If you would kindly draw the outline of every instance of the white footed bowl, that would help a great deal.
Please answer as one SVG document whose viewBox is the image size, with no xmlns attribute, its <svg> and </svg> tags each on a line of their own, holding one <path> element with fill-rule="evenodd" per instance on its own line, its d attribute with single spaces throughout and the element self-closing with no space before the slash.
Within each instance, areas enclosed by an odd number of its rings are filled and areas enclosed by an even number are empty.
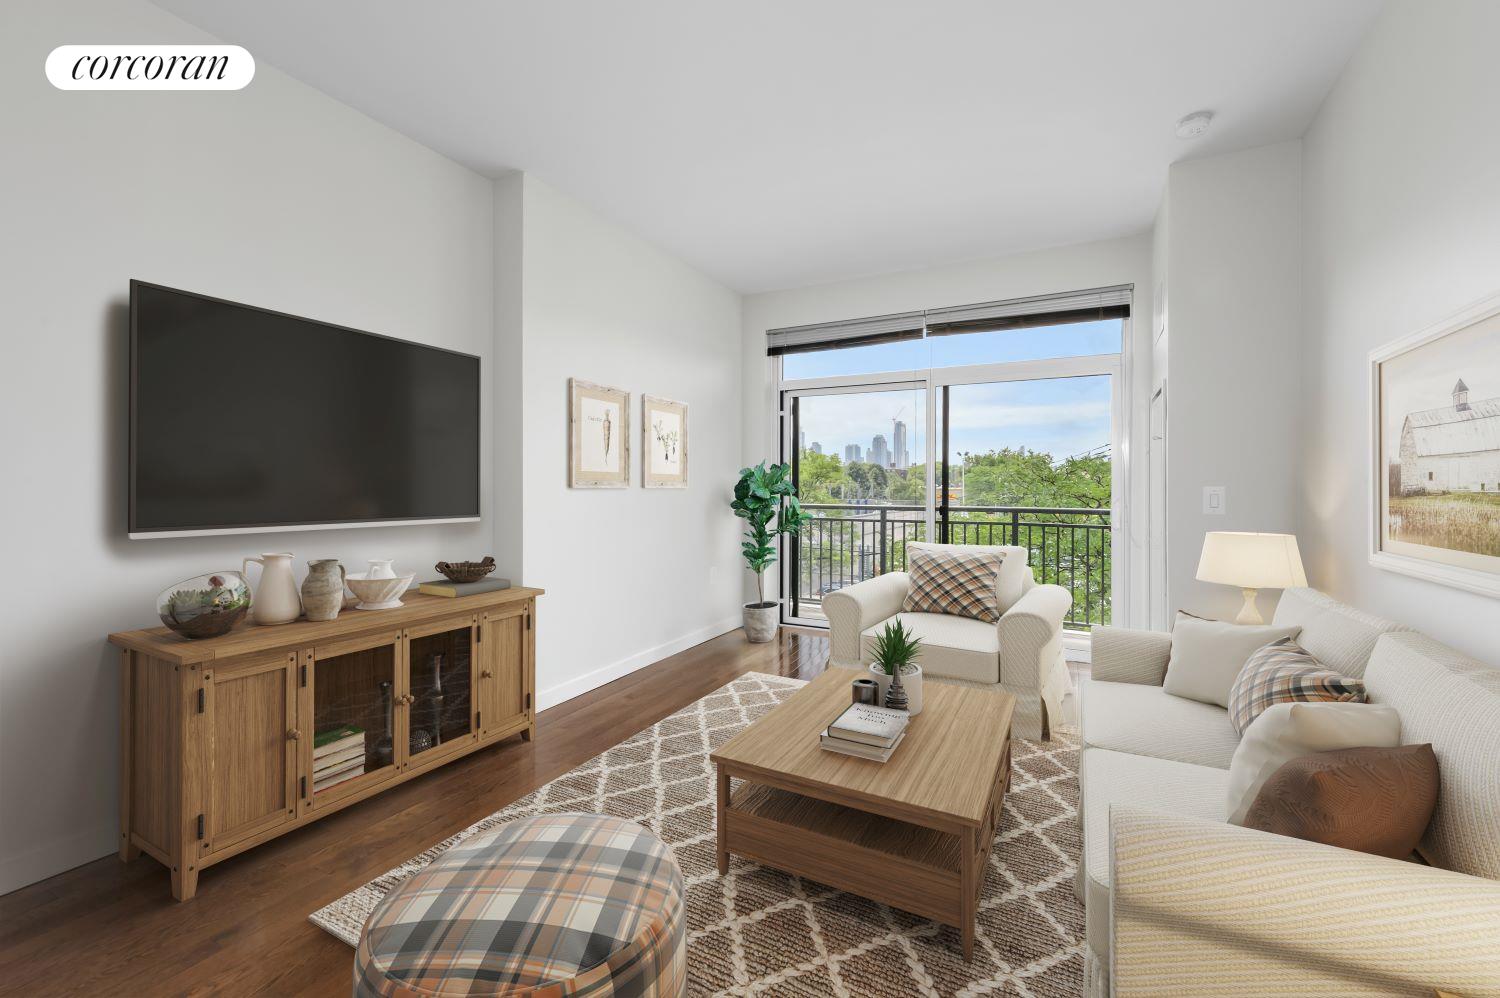
<svg viewBox="0 0 1500 998">
<path fill-rule="evenodd" d="M 359 573 L 346 575 L 345 583 L 359 600 L 354 609 L 368 610 L 392 609 L 402 605 L 400 597 L 413 581 L 414 573 L 394 578 L 369 578 L 367 573 Z"/>
</svg>

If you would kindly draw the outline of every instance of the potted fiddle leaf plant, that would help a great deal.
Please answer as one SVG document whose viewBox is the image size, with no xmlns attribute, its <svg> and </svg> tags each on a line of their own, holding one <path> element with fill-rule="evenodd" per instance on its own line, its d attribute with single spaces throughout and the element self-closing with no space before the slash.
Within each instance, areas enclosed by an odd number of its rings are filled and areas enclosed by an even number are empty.
<svg viewBox="0 0 1500 998">
<path fill-rule="evenodd" d="M 876 638 L 873 647 L 873 660 L 869 667 L 878 688 L 880 705 L 907 710 L 910 716 L 915 716 L 922 711 L 922 671 L 916 659 L 922 649 L 919 639 L 899 619 L 891 619 Z"/>
<path fill-rule="evenodd" d="M 748 522 L 742 545 L 742 553 L 748 566 L 755 575 L 757 586 L 757 601 L 743 606 L 744 629 L 750 641 L 760 643 L 773 641 L 779 625 L 779 607 L 777 601 L 765 599 L 765 570 L 776 561 L 776 537 L 780 534 L 794 534 L 800 529 L 805 518 L 797 498 L 789 464 L 773 464 L 768 466 L 763 462 L 753 468 L 742 468 L 731 505 L 734 514 Z"/>
</svg>

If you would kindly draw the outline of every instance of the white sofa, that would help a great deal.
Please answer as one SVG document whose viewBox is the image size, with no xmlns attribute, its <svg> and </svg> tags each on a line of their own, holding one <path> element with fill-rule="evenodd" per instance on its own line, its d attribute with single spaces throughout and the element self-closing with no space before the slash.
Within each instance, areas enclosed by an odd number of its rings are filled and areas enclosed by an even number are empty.
<svg viewBox="0 0 1500 998">
<path fill-rule="evenodd" d="M 1281 598 L 1273 623 L 1302 626 L 1299 643 L 1335 670 L 1364 680 L 1371 700 L 1398 709 L 1404 744 L 1431 742 L 1439 761 L 1440 801 L 1421 848 L 1428 865 L 1386 859 L 1227 824 L 1227 769 L 1238 739 L 1224 709 L 1175 697 L 1161 689 L 1171 648 L 1171 635 L 1114 628 L 1094 629 L 1091 678 L 1082 688 L 1081 818 L 1083 846 L 1077 888 L 1086 906 L 1086 988 L 1087 995 L 1431 995 L 1436 987 L 1466 996 L 1500 995 L 1500 672 L 1397 625 L 1346 606 L 1312 589 L 1290 589 Z"/>
<path fill-rule="evenodd" d="M 1048 738 L 1072 685 L 1061 644 L 1063 624 L 1072 602 L 1070 593 L 1060 586 L 1037 584 L 1027 563 L 1027 548 L 1016 546 L 996 546 L 1006 555 L 1001 564 L 1001 615 L 997 624 L 946 614 L 900 612 L 911 583 L 907 572 L 891 572 L 824 595 L 822 605 L 829 622 L 832 664 L 855 668 L 873 661 L 872 649 L 876 636 L 890 619 L 899 618 L 921 640 L 919 660 L 925 679 L 981 686 L 998 686 L 1018 698 L 1011 732 L 1018 738 Z"/>
</svg>

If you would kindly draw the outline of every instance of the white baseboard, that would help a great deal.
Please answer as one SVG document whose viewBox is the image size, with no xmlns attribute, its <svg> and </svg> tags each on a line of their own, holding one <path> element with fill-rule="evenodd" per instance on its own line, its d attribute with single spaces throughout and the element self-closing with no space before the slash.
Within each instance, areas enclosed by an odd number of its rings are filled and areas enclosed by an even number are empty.
<svg viewBox="0 0 1500 998">
<path fill-rule="evenodd" d="M 541 711 L 558 705 L 684 650 L 740 627 L 741 616 L 727 617 L 662 644 L 639 652 L 563 683 L 537 691 L 537 710 Z"/>
<path fill-rule="evenodd" d="M 118 821 L 52 840 L 40 846 L 0 860 L 0 895 L 6 894 L 95 860 L 117 853 Z M 156 863 L 151 858 L 143 857 L 138 862 Z"/>
</svg>

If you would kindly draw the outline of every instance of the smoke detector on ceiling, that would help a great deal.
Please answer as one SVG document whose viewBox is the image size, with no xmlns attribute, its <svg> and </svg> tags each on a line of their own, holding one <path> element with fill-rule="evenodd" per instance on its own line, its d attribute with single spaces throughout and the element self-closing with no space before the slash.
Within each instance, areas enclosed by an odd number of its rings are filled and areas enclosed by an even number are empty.
<svg viewBox="0 0 1500 998">
<path fill-rule="evenodd" d="M 1176 127 L 1175 134 L 1180 139 L 1193 139 L 1201 136 L 1207 131 L 1213 118 L 1213 112 L 1204 110 L 1191 113 L 1180 119 Z"/>
</svg>

